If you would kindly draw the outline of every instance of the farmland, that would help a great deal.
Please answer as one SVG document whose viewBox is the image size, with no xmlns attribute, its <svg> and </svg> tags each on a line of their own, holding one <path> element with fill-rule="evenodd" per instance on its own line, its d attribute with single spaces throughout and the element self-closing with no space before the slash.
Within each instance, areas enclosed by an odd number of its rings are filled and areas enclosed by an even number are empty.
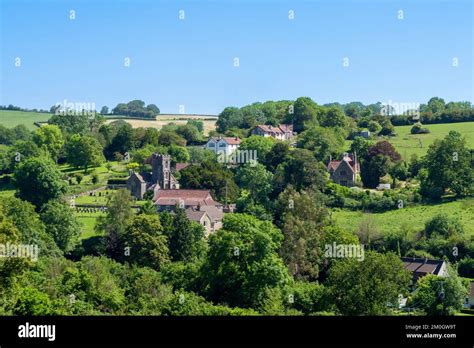
<svg viewBox="0 0 474 348">
<path fill-rule="evenodd" d="M 124 118 L 110 118 L 105 122 L 109 123 L 117 120 L 122 119 L 132 125 L 132 127 L 136 128 L 140 127 L 161 129 L 162 127 L 171 123 L 178 125 L 182 125 L 186 124 L 188 120 L 193 119 L 202 121 L 204 125 L 204 134 L 208 135 L 211 130 L 215 130 L 215 125 L 218 117 L 211 115 L 175 115 L 163 114 L 157 116 L 155 120 L 148 120 Z"/>
</svg>

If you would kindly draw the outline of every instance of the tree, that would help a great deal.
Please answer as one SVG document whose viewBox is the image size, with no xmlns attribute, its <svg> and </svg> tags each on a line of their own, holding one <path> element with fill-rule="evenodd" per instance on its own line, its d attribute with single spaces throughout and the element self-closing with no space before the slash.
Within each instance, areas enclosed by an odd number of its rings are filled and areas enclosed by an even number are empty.
<svg viewBox="0 0 474 348">
<path fill-rule="evenodd" d="M 189 161 L 190 157 L 186 147 L 180 146 L 178 146 L 173 144 L 169 146 L 168 152 L 169 154 L 173 163 L 185 163 Z"/>
<path fill-rule="evenodd" d="M 299 135 L 297 145 L 300 148 L 308 149 L 313 152 L 316 159 L 324 162 L 329 161 L 330 155 L 337 156 L 342 152 L 345 138 L 341 130 L 336 130 L 320 127 L 311 127 Z"/>
<path fill-rule="evenodd" d="M 428 101 L 427 105 L 424 105 L 420 108 L 422 112 L 431 112 L 434 114 L 444 111 L 446 105 L 444 99 L 437 97 L 433 97 Z"/>
<path fill-rule="evenodd" d="M 380 178 L 386 175 L 391 170 L 392 166 L 401 160 L 401 156 L 395 149 L 392 144 L 387 141 L 379 141 L 374 145 L 369 147 L 366 155 L 363 159 L 361 166 L 361 177 L 365 187 L 374 188 L 380 183 Z"/>
<path fill-rule="evenodd" d="M 234 202 L 239 195 L 239 189 L 234 180 L 232 172 L 228 169 L 222 166 L 212 162 L 203 162 L 200 166 L 192 165 L 185 168 L 180 171 L 180 184 L 182 188 L 189 189 L 210 189 L 213 197 L 219 201 L 224 202 Z"/>
<path fill-rule="evenodd" d="M 107 115 L 109 112 L 109 108 L 107 106 L 103 106 L 101 109 L 100 114 L 105 115 Z"/>
<path fill-rule="evenodd" d="M 127 152 L 131 152 L 134 148 L 133 129 L 130 124 L 126 123 L 118 128 L 116 135 L 112 139 L 111 143 L 106 147 L 105 152 L 107 157 L 110 158 L 116 151 L 123 154 Z"/>
<path fill-rule="evenodd" d="M 321 163 L 317 161 L 311 151 L 304 149 L 295 149 L 290 152 L 287 160 L 279 165 L 276 170 L 274 178 L 274 184 L 275 188 L 274 193 L 278 194 L 284 190 L 289 183 L 298 191 L 305 188 L 312 187 L 319 190 L 323 189 L 326 185 L 328 177 L 326 167 Z"/>
<path fill-rule="evenodd" d="M 255 164 L 257 165 L 246 164 L 242 166 L 238 169 L 236 178 L 241 187 L 249 190 L 252 197 L 255 201 L 264 204 L 268 202 L 268 196 L 273 189 L 272 180 L 273 182 L 273 174 L 265 169 L 265 166 L 259 163 Z"/>
<path fill-rule="evenodd" d="M 183 137 L 187 142 L 189 144 L 193 144 L 199 142 L 201 139 L 201 134 L 197 127 L 194 125 L 189 123 L 185 125 L 181 125 L 176 129 L 176 133 Z"/>
<path fill-rule="evenodd" d="M 290 148 L 287 142 L 278 142 L 273 145 L 271 149 L 267 154 L 264 160 L 264 162 L 268 170 L 274 173 L 277 167 L 280 163 L 285 162 L 290 152 Z"/>
<path fill-rule="evenodd" d="M 471 156 L 470 152 L 466 146 L 466 142 L 458 132 L 451 131 L 443 140 L 437 139 L 429 148 L 423 162 L 423 167 L 426 171 L 420 171 L 420 193 L 424 196 L 437 199 L 441 197 L 448 189 L 458 196 L 468 195 L 473 190 L 474 178 L 474 171 L 471 165 Z"/>
<path fill-rule="evenodd" d="M 100 143 L 94 137 L 76 134 L 70 138 L 65 147 L 65 151 L 68 163 L 76 167 L 82 167 L 86 170 L 90 167 L 100 166 L 105 160 L 103 153 L 103 149 Z"/>
<path fill-rule="evenodd" d="M 318 118 L 322 112 L 320 107 L 309 97 L 301 97 L 295 100 L 294 106 L 293 123 L 294 127 L 294 131 L 299 133 L 303 131 L 310 125 L 318 125 Z"/>
<path fill-rule="evenodd" d="M 154 269 L 158 270 L 166 263 L 170 261 L 169 257 L 168 240 L 167 236 L 163 234 L 163 229 L 160 222 L 160 218 L 157 214 L 151 215 L 140 214 L 133 217 L 132 221 L 127 227 L 124 236 L 124 245 L 130 247 L 130 257 L 126 259 L 132 263 L 136 263 L 142 266 L 152 267 Z"/>
<path fill-rule="evenodd" d="M 452 268 L 448 267 L 448 277 L 440 277 L 430 274 L 419 279 L 417 283 L 417 289 L 413 298 L 413 304 L 407 304 L 423 310 L 428 315 L 452 315 L 456 312 L 461 310 L 463 306 L 465 296 L 468 289 Z"/>
<path fill-rule="evenodd" d="M 6 215 L 12 222 L 17 229 L 19 233 L 18 237 L 20 242 L 24 244 L 34 245 L 38 245 L 40 256 L 51 256 L 58 257 L 62 254 L 51 235 L 46 232 L 46 228 L 39 215 L 35 211 L 35 207 L 29 202 L 13 197 L 5 197 L 0 204 L 0 211 L 3 209 Z"/>
<path fill-rule="evenodd" d="M 37 316 L 52 315 L 52 304 L 50 299 L 47 294 L 40 291 L 31 287 L 27 287 L 22 289 L 14 307 L 13 312 L 15 315 L 26 316 Z"/>
<path fill-rule="evenodd" d="M 61 172 L 56 168 L 54 163 L 46 158 L 31 158 L 20 164 L 20 166 L 15 170 L 14 177 L 14 182 L 17 188 L 16 196 L 32 203 L 39 209 L 44 204 L 50 200 L 60 198 L 67 190 L 67 184 L 62 178 Z"/>
<path fill-rule="evenodd" d="M 291 279 L 283 262 L 278 256 L 277 252 L 280 247 L 283 237 L 281 233 L 268 221 L 260 221 L 256 218 L 245 214 L 227 214 L 224 219 L 223 228 L 210 236 L 208 256 L 202 272 L 205 282 L 209 298 L 218 303 L 226 303 L 232 306 L 251 307 L 258 303 L 267 288 L 282 287 L 289 283 Z"/>
<path fill-rule="evenodd" d="M 247 150 L 252 151 L 256 151 L 256 157 L 263 160 L 270 151 L 275 142 L 274 138 L 269 137 L 265 137 L 254 135 L 250 136 L 250 137 L 243 139 L 239 147 L 239 151 L 243 151 Z"/>
<path fill-rule="evenodd" d="M 60 249 L 64 252 L 70 252 L 78 242 L 81 234 L 81 225 L 76 219 L 74 214 L 70 207 L 62 202 L 57 200 L 51 200 L 42 207 L 40 214 L 41 219 L 45 225 L 47 233 L 51 235 Z"/>
<path fill-rule="evenodd" d="M 190 157 L 189 161 L 192 163 L 196 163 L 211 162 L 216 161 L 216 157 L 215 153 L 207 149 L 202 148 L 198 147 L 191 147 L 187 149 Z"/>
<path fill-rule="evenodd" d="M 129 191 L 125 189 L 119 189 L 109 197 L 107 204 L 107 212 L 106 216 L 100 216 L 97 221 L 95 228 L 98 232 L 102 232 L 106 234 L 106 248 L 109 256 L 114 259 L 118 260 L 122 260 L 125 254 L 125 250 L 123 245 L 124 235 L 132 219 L 133 213 L 131 208 L 132 198 Z"/>
<path fill-rule="evenodd" d="M 203 133 L 204 129 L 204 125 L 203 121 L 198 120 L 194 119 L 190 119 L 187 121 L 187 125 L 191 125 L 195 127 L 196 127 L 199 132 L 199 133 Z"/>
<path fill-rule="evenodd" d="M 199 224 L 192 222 L 188 219 L 184 210 L 177 207 L 176 210 L 176 214 L 173 220 L 172 231 L 169 232 L 169 244 L 170 254 L 173 261 L 191 261 L 202 255 L 202 242 L 204 235 L 203 227 Z"/>
<path fill-rule="evenodd" d="M 68 134 L 84 134 L 88 131 L 89 127 L 89 119 L 87 115 L 82 113 L 76 114 L 73 116 L 67 114 L 63 114 L 59 113 L 60 114 L 55 114 L 47 121 L 51 125 L 56 125 L 60 128 L 63 133 Z"/>
<path fill-rule="evenodd" d="M 340 108 L 336 107 L 330 107 L 326 109 L 324 113 L 322 113 L 320 117 L 321 121 L 320 122 L 321 126 L 326 127 L 337 127 L 344 128 L 347 126 L 347 122 L 346 117 L 344 113 Z"/>
<path fill-rule="evenodd" d="M 374 120 L 373 120 L 369 122 L 367 126 L 368 130 L 373 133 L 378 133 L 381 129 L 382 128 L 378 122 Z"/>
<path fill-rule="evenodd" d="M 56 161 L 63 145 L 64 141 L 60 128 L 56 125 L 45 125 L 36 130 L 33 136 L 33 140 L 40 148 L 44 148 L 50 155 L 52 159 Z"/>
<path fill-rule="evenodd" d="M 381 254 L 369 251 L 365 253 L 365 258 L 362 262 L 355 258 L 345 258 L 336 261 L 329 271 L 329 280 L 330 290 L 338 310 L 344 315 L 377 315 L 389 313 L 390 307 L 398 309 L 398 298 L 400 294 L 406 293 L 411 277 L 410 272 L 403 268 L 403 264 L 399 257 L 393 253 Z"/>
<path fill-rule="evenodd" d="M 317 202 L 317 195 L 313 192 L 302 191 L 298 193 L 292 188 L 287 188 L 279 197 L 278 201 L 279 213 L 284 239 L 280 254 L 288 267 L 291 274 L 298 279 L 314 280 L 318 279 L 319 267 L 322 262 L 322 258 L 321 241 L 323 233 L 323 227 L 327 222 L 328 213 L 324 206 Z"/>
<path fill-rule="evenodd" d="M 374 144 L 371 141 L 367 140 L 362 137 L 358 136 L 356 136 L 350 147 L 350 152 L 356 154 L 359 159 L 363 159 L 368 153 L 368 148 Z"/>
<path fill-rule="evenodd" d="M 217 131 L 223 133 L 230 128 L 235 127 L 239 127 L 242 122 L 242 114 L 239 108 L 235 107 L 226 107 L 219 115 L 216 123 Z"/>
</svg>

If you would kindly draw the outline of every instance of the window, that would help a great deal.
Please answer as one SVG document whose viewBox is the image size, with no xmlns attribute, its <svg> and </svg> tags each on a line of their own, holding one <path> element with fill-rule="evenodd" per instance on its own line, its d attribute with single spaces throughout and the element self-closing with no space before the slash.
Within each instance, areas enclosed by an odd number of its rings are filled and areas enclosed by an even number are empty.
<svg viewBox="0 0 474 348">
<path fill-rule="evenodd" d="M 345 180 L 341 180 L 340 183 L 341 186 L 347 186 L 347 181 Z"/>
<path fill-rule="evenodd" d="M 219 147 L 224 147 L 227 145 L 223 142 L 219 144 Z"/>
<path fill-rule="evenodd" d="M 209 147 L 215 147 L 216 144 L 214 142 L 210 142 L 208 146 Z"/>
</svg>

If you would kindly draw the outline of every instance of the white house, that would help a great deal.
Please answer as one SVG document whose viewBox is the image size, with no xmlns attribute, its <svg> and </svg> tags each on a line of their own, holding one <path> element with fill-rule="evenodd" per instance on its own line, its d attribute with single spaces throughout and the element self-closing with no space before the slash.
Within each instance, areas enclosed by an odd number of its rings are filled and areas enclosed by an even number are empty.
<svg viewBox="0 0 474 348">
<path fill-rule="evenodd" d="M 205 148 L 217 154 L 223 152 L 227 155 L 229 155 L 238 149 L 241 143 L 241 139 L 237 137 L 211 137 L 206 144 Z"/>
</svg>

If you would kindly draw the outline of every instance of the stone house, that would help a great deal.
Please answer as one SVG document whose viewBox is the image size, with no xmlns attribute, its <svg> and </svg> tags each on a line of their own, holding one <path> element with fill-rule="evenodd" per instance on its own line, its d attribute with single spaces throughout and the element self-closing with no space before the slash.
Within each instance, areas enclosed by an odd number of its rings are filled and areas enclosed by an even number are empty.
<svg viewBox="0 0 474 348">
<path fill-rule="evenodd" d="M 344 186 L 350 187 L 355 186 L 357 181 L 357 177 L 360 172 L 360 166 L 355 155 L 349 154 L 345 154 L 342 160 L 338 161 L 332 161 L 331 159 L 328 165 L 328 170 L 330 174 L 330 179 L 337 184 Z"/>
</svg>

